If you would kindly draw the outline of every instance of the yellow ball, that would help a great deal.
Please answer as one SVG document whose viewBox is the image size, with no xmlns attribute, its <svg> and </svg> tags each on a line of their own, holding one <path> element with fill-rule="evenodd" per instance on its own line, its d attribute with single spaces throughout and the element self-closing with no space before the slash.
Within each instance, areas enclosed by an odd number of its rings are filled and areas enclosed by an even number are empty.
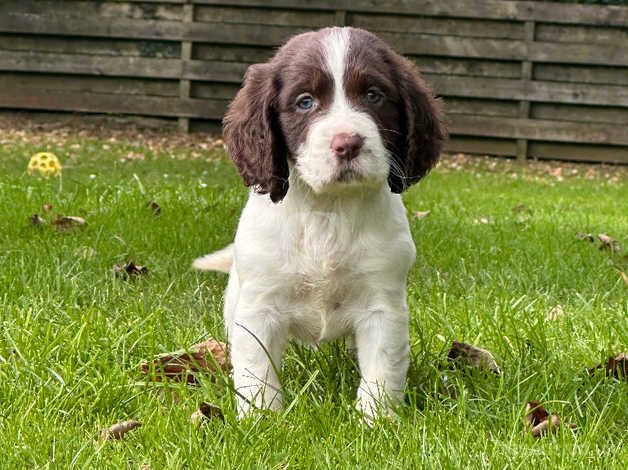
<svg viewBox="0 0 628 470">
<path fill-rule="evenodd" d="M 43 176 L 60 176 L 62 169 L 61 165 L 55 154 L 48 152 L 41 152 L 32 156 L 27 167 L 28 174 L 31 175 L 36 172 Z"/>
</svg>

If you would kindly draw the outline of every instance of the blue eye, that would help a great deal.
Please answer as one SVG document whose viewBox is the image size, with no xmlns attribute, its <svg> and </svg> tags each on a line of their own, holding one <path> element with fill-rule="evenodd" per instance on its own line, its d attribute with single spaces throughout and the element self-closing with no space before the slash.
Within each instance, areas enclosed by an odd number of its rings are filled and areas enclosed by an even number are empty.
<svg viewBox="0 0 628 470">
<path fill-rule="evenodd" d="M 376 87 L 371 87 L 367 90 L 366 97 L 366 101 L 370 104 L 377 104 L 383 100 L 384 96 L 382 92 Z"/>
<path fill-rule="evenodd" d="M 314 107 L 315 101 L 313 97 L 309 94 L 303 94 L 303 95 L 298 96 L 296 104 L 299 109 L 304 110 L 308 110 Z"/>
</svg>

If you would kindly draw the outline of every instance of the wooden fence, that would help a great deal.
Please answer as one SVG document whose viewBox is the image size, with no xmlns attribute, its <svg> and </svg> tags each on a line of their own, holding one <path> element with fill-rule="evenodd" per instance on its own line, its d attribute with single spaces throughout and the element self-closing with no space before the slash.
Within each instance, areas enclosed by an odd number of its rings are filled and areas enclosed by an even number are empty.
<svg viewBox="0 0 628 470">
<path fill-rule="evenodd" d="M 579 5 L 552 2 L 492 0 L 153 0 L 95 1 L 7 0 L 0 1 L 0 108 L 127 114 L 176 118 L 184 130 L 218 122 L 250 63 L 265 61 L 282 42 L 295 33 L 330 25 L 352 25 L 373 31 L 416 62 L 437 93 L 444 98 L 451 135 L 449 150 L 527 158 L 548 158 L 628 163 L 628 7 Z"/>
</svg>

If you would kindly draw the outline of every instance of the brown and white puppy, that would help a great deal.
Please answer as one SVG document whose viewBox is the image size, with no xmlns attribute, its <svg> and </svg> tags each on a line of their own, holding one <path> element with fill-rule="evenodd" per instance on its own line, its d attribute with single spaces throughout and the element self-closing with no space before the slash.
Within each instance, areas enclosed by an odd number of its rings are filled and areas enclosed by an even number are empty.
<svg viewBox="0 0 628 470">
<path fill-rule="evenodd" d="M 398 401 L 403 393 L 409 353 L 406 279 L 416 254 L 400 193 L 421 179 L 436 162 L 446 135 L 438 105 L 413 64 L 391 50 L 383 41 L 367 31 L 353 28 L 329 28 L 296 36 L 287 42 L 268 63 L 250 66 L 242 86 L 224 118 L 224 139 L 246 185 L 252 188 L 232 245 L 193 263 L 199 269 L 223 270 L 230 272 L 224 311 L 240 413 L 245 414 L 253 407 L 279 409 L 282 401 L 278 371 L 286 342 L 293 339 L 314 344 L 347 335 L 355 342 L 362 377 L 358 392 L 357 408 L 370 417 L 389 412 L 389 405 Z"/>
</svg>

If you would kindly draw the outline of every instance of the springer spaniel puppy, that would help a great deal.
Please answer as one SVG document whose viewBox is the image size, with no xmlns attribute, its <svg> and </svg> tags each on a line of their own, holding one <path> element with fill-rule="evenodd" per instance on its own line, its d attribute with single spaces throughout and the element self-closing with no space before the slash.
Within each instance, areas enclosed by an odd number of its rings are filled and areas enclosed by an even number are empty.
<svg viewBox="0 0 628 470">
<path fill-rule="evenodd" d="M 357 394 L 357 408 L 369 419 L 391 413 L 391 405 L 402 399 L 409 360 L 409 322 L 406 295 L 407 274 L 415 258 L 415 248 L 400 193 L 421 179 L 436 163 L 446 134 L 437 102 L 411 62 L 392 51 L 382 40 L 362 29 L 333 27 L 298 35 L 289 40 L 269 62 L 249 67 L 242 87 L 229 108 L 224 121 L 224 138 L 228 150 L 246 185 L 252 187 L 232 245 L 195 261 L 194 268 L 229 272 L 224 312 L 240 416 L 254 408 L 280 409 L 283 400 L 278 372 L 286 343 L 292 339 L 314 344 L 348 335 L 357 349 L 361 380 Z"/>
</svg>

